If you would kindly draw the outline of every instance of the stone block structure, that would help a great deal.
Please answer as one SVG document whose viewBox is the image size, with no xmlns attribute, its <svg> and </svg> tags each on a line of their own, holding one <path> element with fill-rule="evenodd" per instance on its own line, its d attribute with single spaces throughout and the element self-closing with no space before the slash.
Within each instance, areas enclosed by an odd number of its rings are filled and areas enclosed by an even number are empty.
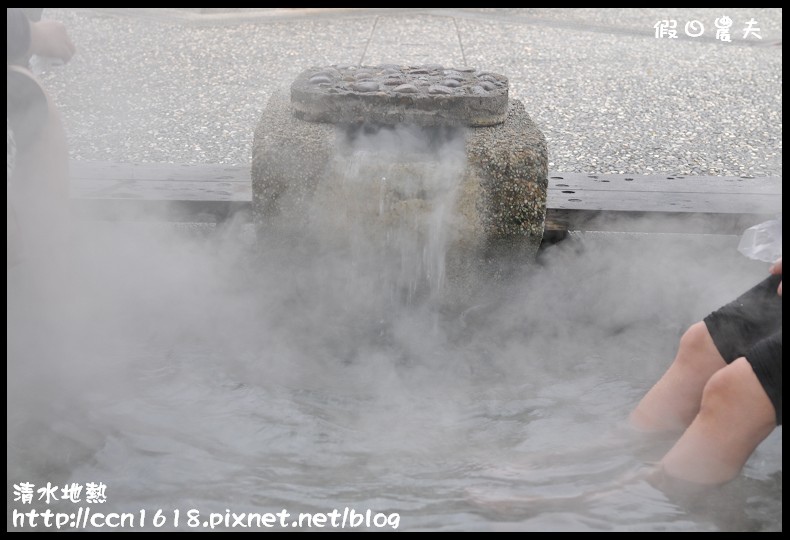
<svg viewBox="0 0 790 540">
<path fill-rule="evenodd" d="M 386 222 L 408 213 L 430 212 L 431 179 L 437 175 L 436 165 L 447 159 L 446 145 L 459 149 L 451 167 L 457 180 L 451 200 L 453 218 L 445 221 L 450 230 L 446 268 L 447 280 L 459 280 L 471 267 L 492 261 L 501 250 L 528 259 L 534 256 L 542 238 L 546 206 L 547 174 L 547 150 L 545 138 L 526 112 L 522 103 L 508 98 L 508 82 L 505 76 L 468 68 L 448 69 L 438 66 L 383 66 L 332 66 L 307 69 L 292 83 L 290 94 L 282 91 L 271 96 L 255 133 L 252 171 L 254 216 L 257 223 L 269 229 L 286 225 L 299 227 L 311 220 L 317 209 L 348 216 L 347 210 L 336 207 L 352 195 L 370 198 L 369 217 Z M 360 146 L 359 141 L 387 130 L 395 134 L 383 144 Z M 355 158 L 363 153 L 368 161 L 353 168 L 359 178 L 342 180 Z M 391 179 L 398 177 L 419 178 L 417 189 L 398 187 Z M 418 143 L 403 144 L 396 134 L 405 129 L 417 134 Z"/>
</svg>

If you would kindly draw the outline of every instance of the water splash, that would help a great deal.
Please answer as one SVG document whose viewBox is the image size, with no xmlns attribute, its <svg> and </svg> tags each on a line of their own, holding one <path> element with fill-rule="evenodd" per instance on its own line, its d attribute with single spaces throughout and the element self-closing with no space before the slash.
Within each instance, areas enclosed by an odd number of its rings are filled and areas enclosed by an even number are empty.
<svg viewBox="0 0 790 540">
<path fill-rule="evenodd" d="M 399 126 L 395 128 L 370 127 L 349 129 L 342 137 L 328 174 L 322 181 L 311 211 L 311 231 L 323 244 L 348 250 L 351 269 L 348 286 L 355 288 L 362 282 L 370 283 L 372 289 L 380 291 L 392 302 L 412 303 L 437 300 L 445 289 L 447 251 L 454 238 L 455 203 L 466 166 L 464 131 L 451 128 L 428 129 L 411 126 Z"/>
</svg>

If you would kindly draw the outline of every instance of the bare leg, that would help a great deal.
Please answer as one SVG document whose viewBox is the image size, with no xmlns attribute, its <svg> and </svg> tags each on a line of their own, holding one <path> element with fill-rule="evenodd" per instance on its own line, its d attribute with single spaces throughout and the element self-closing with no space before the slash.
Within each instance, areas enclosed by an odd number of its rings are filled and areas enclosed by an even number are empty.
<svg viewBox="0 0 790 540">
<path fill-rule="evenodd" d="M 699 413 L 689 427 L 661 462 L 664 472 L 671 477 L 699 484 L 720 484 L 733 479 L 739 472 L 753 451 L 773 430 L 776 425 L 776 415 L 773 405 L 753 371 L 751 366 L 745 358 L 739 358 L 728 366 L 718 371 L 705 386 Z"/>
<path fill-rule="evenodd" d="M 683 430 L 690 424 L 699 410 L 704 387 L 713 374 L 727 365 L 716 348 L 704 322 L 698 322 L 690 327 L 682 337 L 676 357 L 673 363 L 661 378 L 643 398 L 630 416 L 631 424 L 638 429 L 646 431 L 658 431 Z"/>
</svg>

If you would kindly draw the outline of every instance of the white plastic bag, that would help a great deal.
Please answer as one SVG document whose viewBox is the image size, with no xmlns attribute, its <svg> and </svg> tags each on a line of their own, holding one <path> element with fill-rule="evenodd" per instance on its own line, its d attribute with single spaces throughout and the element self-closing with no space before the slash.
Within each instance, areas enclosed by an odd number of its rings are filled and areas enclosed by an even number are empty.
<svg viewBox="0 0 790 540">
<path fill-rule="evenodd" d="M 764 222 L 749 228 L 745 231 L 738 246 L 739 252 L 749 258 L 772 263 L 782 257 L 782 218 L 781 215 L 777 219 Z"/>
</svg>

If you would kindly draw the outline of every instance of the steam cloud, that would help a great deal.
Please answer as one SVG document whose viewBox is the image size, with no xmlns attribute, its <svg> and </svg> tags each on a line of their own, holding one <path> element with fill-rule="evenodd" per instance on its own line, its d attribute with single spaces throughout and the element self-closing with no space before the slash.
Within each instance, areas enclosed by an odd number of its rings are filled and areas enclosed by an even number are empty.
<svg viewBox="0 0 790 540">
<path fill-rule="evenodd" d="M 230 223 L 209 231 L 160 223 L 76 223 L 67 252 L 31 259 L 8 270 L 8 477 L 15 482 L 103 481 L 109 488 L 107 508 L 121 511 L 152 506 L 201 507 L 208 511 L 292 508 L 300 511 L 327 510 L 333 501 L 401 512 L 404 523 L 433 527 L 431 501 L 460 498 L 454 478 L 473 482 L 482 467 L 531 459 L 546 465 L 525 490 L 564 485 L 572 492 L 604 480 L 586 472 L 596 462 L 606 478 L 634 465 L 635 458 L 601 437 L 617 424 L 669 363 L 681 331 L 764 276 L 766 266 L 738 256 L 735 238 L 710 236 L 585 234 L 544 250 L 539 259 L 474 298 L 474 303 L 448 306 L 437 300 L 443 287 L 443 252 L 453 237 L 453 189 L 463 165 L 463 134 L 444 133 L 442 145 L 411 129 L 351 134 L 335 163 L 337 181 L 320 189 L 334 191 L 336 207 L 312 208 L 309 233 L 285 242 L 264 233 L 254 241 L 246 224 Z M 396 164 L 405 156 L 423 155 L 421 166 L 433 172 L 431 185 Z M 396 208 L 426 193 L 433 198 L 432 208 Z M 445 525 L 451 526 L 459 508 L 448 508 Z M 565 465 L 551 469 L 546 455 Z M 583 463 L 575 452 L 591 449 Z M 383 225 L 375 221 L 383 215 L 394 217 Z"/>
</svg>

